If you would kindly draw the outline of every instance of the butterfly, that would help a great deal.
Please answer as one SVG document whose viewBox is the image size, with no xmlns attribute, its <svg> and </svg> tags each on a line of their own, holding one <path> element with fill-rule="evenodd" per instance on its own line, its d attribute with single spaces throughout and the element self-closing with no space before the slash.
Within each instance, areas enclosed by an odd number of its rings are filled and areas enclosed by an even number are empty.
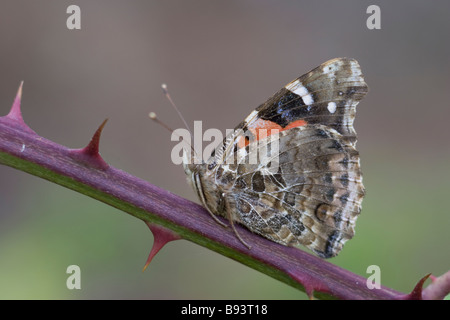
<svg viewBox="0 0 450 320">
<path fill-rule="evenodd" d="M 283 245 L 303 245 L 322 258 L 334 257 L 340 252 L 345 242 L 353 237 L 356 220 L 361 211 L 361 203 L 365 193 L 361 175 L 359 154 L 355 147 L 356 135 L 353 125 L 357 105 L 368 91 L 358 62 L 354 59 L 337 58 L 328 61 L 289 83 L 257 108 L 227 136 L 212 153 L 208 161 L 197 163 L 185 162 L 184 169 L 202 204 L 219 224 L 225 224 L 215 216 L 226 217 L 237 237 L 248 247 L 252 247 L 237 233 L 234 223 L 243 225 L 253 232 Z M 269 157 L 258 157 L 257 152 L 269 149 Z"/>
</svg>

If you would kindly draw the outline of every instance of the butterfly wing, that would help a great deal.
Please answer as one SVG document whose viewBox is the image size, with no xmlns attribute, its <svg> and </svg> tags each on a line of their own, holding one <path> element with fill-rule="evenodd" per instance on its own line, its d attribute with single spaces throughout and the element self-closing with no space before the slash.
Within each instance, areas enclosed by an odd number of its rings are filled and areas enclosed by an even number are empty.
<svg viewBox="0 0 450 320">
<path fill-rule="evenodd" d="M 281 132 L 278 138 L 279 150 L 276 174 L 271 157 L 259 164 L 248 164 L 248 159 L 239 159 L 241 163 L 227 166 L 220 173 L 236 177 L 227 194 L 234 207 L 234 220 L 246 225 L 250 230 L 284 245 L 301 244 L 309 248 L 322 257 L 328 258 L 336 255 L 347 240 L 353 237 L 355 220 L 361 209 L 361 203 L 364 193 L 360 171 L 358 151 L 335 130 L 322 125 L 306 125 Z M 270 142 L 270 136 L 257 142 L 259 147 Z M 218 174 L 217 179 L 223 177 Z"/>
<path fill-rule="evenodd" d="M 340 58 L 328 61 L 288 84 L 250 114 L 218 147 L 211 156 L 202 175 L 208 178 L 198 182 L 205 199 L 209 195 L 222 205 L 209 205 L 210 212 L 226 217 L 225 210 L 232 210 L 231 219 L 242 223 L 251 230 L 272 240 L 286 245 L 301 243 L 323 257 L 335 256 L 341 249 L 345 241 L 353 237 L 355 220 L 361 209 L 361 203 L 364 193 L 359 164 L 359 155 L 355 148 L 356 134 L 353 125 L 357 104 L 368 91 L 357 60 Z M 271 162 L 251 163 L 250 159 L 262 145 L 269 145 L 272 137 L 260 134 L 261 129 L 275 129 L 279 132 L 278 171 L 274 172 Z M 214 180 L 214 184 L 205 182 Z"/>
<path fill-rule="evenodd" d="M 369 90 L 365 82 L 358 62 L 354 59 L 338 58 L 326 62 L 309 72 L 289 83 L 251 113 L 241 125 L 243 130 L 264 127 L 268 120 L 282 128 L 291 127 L 300 120 L 310 124 L 322 124 L 334 129 L 341 134 L 349 141 L 353 143 L 356 141 L 356 134 L 353 125 L 356 110 L 356 106 Z"/>
</svg>

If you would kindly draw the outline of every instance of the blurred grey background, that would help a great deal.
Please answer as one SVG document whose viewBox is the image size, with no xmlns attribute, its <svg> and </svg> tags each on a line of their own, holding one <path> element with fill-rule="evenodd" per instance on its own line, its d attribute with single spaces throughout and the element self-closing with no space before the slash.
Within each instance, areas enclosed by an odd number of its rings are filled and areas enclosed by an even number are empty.
<svg viewBox="0 0 450 320">
<path fill-rule="evenodd" d="M 0 114 L 7 114 L 21 80 L 25 80 L 22 105 L 25 122 L 43 137 L 72 148 L 84 147 L 102 120 L 109 118 L 101 143 L 101 155 L 112 165 L 196 202 L 194 193 L 186 183 L 183 168 L 171 164 L 170 153 L 174 144 L 165 130 L 149 120 L 146 115 L 153 110 L 174 129 L 183 125 L 161 92 L 160 84 L 165 82 L 187 121 L 203 120 L 203 128 L 232 129 L 256 107 L 285 84 L 327 60 L 336 57 L 357 58 L 371 91 L 359 105 L 355 125 L 367 193 L 356 229 L 356 235 L 331 262 L 364 276 L 369 265 L 380 265 L 382 284 L 404 292 L 412 290 L 416 282 L 428 272 L 439 276 L 450 268 L 449 250 L 450 136 L 449 122 L 450 80 L 450 2 L 446 1 L 272 1 L 264 0 L 233 1 L 179 0 L 157 1 L 47 1 L 3 0 L 0 5 Z M 141 272 L 154 239 L 144 223 L 102 203 L 3 165 L 0 169 L 0 299 L 304 299 L 305 294 L 220 255 L 186 241 L 172 242 L 160 252 L 145 272 Z M 66 289 L 66 267 L 72 264 L 81 266 L 82 290 Z M 81 7 L 81 30 L 66 29 L 67 7 L 72 3 Z M 366 8 L 372 4 L 381 7 L 381 30 L 368 30 Z"/>
</svg>

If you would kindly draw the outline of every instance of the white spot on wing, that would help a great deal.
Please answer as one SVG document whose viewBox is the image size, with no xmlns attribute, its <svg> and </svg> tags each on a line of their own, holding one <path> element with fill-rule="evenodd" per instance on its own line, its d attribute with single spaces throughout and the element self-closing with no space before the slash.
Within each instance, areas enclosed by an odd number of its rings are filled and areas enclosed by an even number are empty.
<svg viewBox="0 0 450 320">
<path fill-rule="evenodd" d="M 329 102 L 327 106 L 328 111 L 333 114 L 336 112 L 337 106 L 335 102 Z"/>
<path fill-rule="evenodd" d="M 310 105 L 314 103 L 314 101 L 311 95 L 305 86 L 302 85 L 302 84 L 299 80 L 295 80 L 295 81 L 287 85 L 285 88 L 298 95 L 302 97 L 303 101 L 306 105 Z"/>
</svg>

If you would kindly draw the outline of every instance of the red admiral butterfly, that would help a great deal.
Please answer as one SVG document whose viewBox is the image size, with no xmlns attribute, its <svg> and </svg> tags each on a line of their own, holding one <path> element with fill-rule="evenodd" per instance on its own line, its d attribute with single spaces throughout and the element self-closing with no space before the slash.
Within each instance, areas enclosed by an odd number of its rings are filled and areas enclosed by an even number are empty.
<svg viewBox="0 0 450 320">
<path fill-rule="evenodd" d="M 352 59 L 338 58 L 326 62 L 288 84 L 252 112 L 214 151 L 206 164 L 184 163 L 185 171 L 203 205 L 219 223 L 223 224 L 215 215 L 227 218 L 238 238 L 250 248 L 234 228 L 234 222 L 244 225 L 251 231 L 283 245 L 302 244 L 321 257 L 328 258 L 337 255 L 347 240 L 353 238 L 355 222 L 361 210 L 361 203 L 365 192 L 362 182 L 359 154 L 355 148 L 356 134 L 353 125 L 357 104 L 368 91 L 358 62 Z M 259 148 L 268 147 L 273 139 L 272 132 L 276 132 L 277 154 L 278 161 L 276 167 L 269 160 L 252 164 L 249 160 Z"/>
</svg>

